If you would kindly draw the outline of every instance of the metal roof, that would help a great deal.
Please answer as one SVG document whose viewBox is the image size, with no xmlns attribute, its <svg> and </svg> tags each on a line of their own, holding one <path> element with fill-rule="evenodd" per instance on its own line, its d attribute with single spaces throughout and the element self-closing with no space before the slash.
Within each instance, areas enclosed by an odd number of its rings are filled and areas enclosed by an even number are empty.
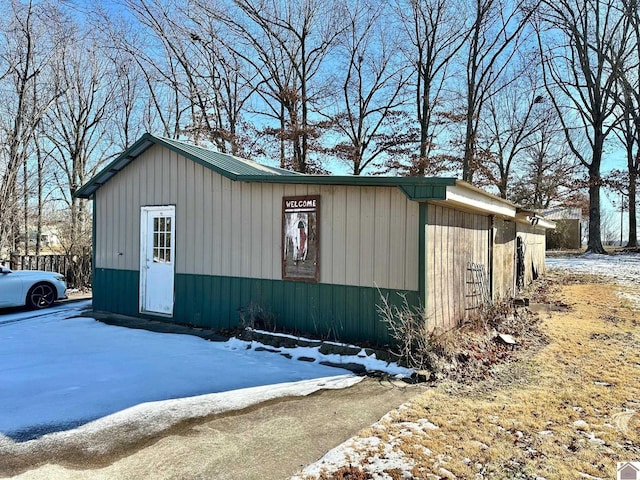
<svg viewBox="0 0 640 480">
<path fill-rule="evenodd" d="M 231 155 L 218 152 L 176 140 L 145 133 L 142 137 L 77 191 L 74 195 L 80 198 L 90 198 L 94 192 L 135 159 L 155 144 L 159 144 L 224 176 L 233 180 L 249 177 L 278 176 L 284 175 L 297 177 L 302 174 L 273 167 L 266 166 L 251 160 L 244 159 Z"/>
<path fill-rule="evenodd" d="M 554 208 L 546 209 L 541 212 L 546 218 L 553 220 L 577 220 L 582 221 L 582 212 L 581 208 L 577 207 L 556 207 Z"/>
<path fill-rule="evenodd" d="M 338 185 L 369 187 L 397 187 L 411 200 L 416 201 L 440 201 L 485 213 L 499 215 L 510 218 L 515 217 L 517 206 L 508 201 L 455 178 L 433 177 L 413 177 L 330 175 L 307 175 L 263 165 L 257 162 L 214 151 L 187 143 L 146 133 L 134 144 L 77 191 L 74 195 L 81 198 L 91 198 L 96 191 L 129 164 L 153 145 L 158 144 L 224 176 L 234 181 L 289 184 Z"/>
<path fill-rule="evenodd" d="M 135 159 L 155 144 L 161 145 L 234 181 L 331 185 L 391 186 L 400 188 L 411 200 L 446 199 L 446 186 L 452 186 L 461 182 L 453 178 L 441 178 L 366 176 L 306 175 L 274 167 L 266 166 L 254 161 L 240 158 L 176 140 L 145 133 L 142 137 L 77 191 L 73 195 L 80 198 L 89 198 L 103 185 Z"/>
</svg>

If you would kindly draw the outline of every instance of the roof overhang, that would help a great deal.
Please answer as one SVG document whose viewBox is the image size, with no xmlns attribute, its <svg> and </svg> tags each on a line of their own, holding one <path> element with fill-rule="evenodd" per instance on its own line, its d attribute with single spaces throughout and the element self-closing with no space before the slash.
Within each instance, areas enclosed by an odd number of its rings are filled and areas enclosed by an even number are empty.
<svg viewBox="0 0 640 480">
<path fill-rule="evenodd" d="M 235 157 L 226 162 L 214 162 L 206 155 L 213 153 L 199 147 L 145 133 L 142 137 L 87 183 L 74 193 L 74 197 L 91 198 L 97 190 L 139 156 L 155 144 L 159 144 L 215 171 L 234 181 L 288 184 L 337 185 L 369 187 L 394 187 L 400 189 L 410 200 L 418 202 L 431 202 L 487 215 L 493 215 L 544 228 L 555 228 L 555 224 L 537 215 L 536 212 L 519 208 L 515 204 L 458 179 L 446 177 L 415 177 L 328 175 L 305 175 L 265 166 Z"/>
<path fill-rule="evenodd" d="M 547 229 L 555 229 L 556 225 L 555 222 L 549 220 L 539 215 L 536 211 L 522 208 L 518 207 L 516 211 L 516 221 L 523 224 L 528 224 L 532 226 Z"/>
<path fill-rule="evenodd" d="M 516 206 L 510 202 L 494 195 L 488 193 L 463 181 L 457 181 L 455 185 L 451 186 L 447 186 L 445 199 L 447 204 L 480 213 L 499 216 L 505 218 L 515 218 L 516 214 Z"/>
<path fill-rule="evenodd" d="M 148 134 L 145 134 L 135 143 L 106 167 L 102 170 L 87 183 L 75 192 L 74 196 L 78 198 L 89 198 L 102 186 L 123 169 L 137 157 L 157 142 Z"/>
</svg>

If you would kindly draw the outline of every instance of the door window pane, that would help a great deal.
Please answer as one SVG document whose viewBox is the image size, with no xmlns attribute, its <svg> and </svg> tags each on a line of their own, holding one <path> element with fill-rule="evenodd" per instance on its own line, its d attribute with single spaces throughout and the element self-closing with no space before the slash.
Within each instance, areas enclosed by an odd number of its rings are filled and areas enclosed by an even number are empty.
<svg viewBox="0 0 640 480">
<path fill-rule="evenodd" d="M 171 217 L 155 217 L 153 223 L 153 261 L 156 263 L 171 263 Z"/>
</svg>

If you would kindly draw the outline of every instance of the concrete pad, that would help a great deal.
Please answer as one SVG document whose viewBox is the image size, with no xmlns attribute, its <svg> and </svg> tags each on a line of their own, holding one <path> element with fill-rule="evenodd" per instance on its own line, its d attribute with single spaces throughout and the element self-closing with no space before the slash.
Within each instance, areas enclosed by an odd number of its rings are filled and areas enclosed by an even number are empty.
<svg viewBox="0 0 640 480">
<path fill-rule="evenodd" d="M 189 479 L 263 480 L 288 478 L 306 465 L 315 461 L 326 452 L 375 422 L 386 413 L 412 398 L 427 387 L 368 378 L 354 386 L 343 390 L 322 391 L 305 397 L 276 400 L 243 410 L 182 423 L 152 438 L 140 438 L 120 449 L 119 437 L 130 438 L 132 432 L 123 431 L 103 440 L 109 444 L 97 450 L 109 452 L 103 455 L 91 454 L 84 450 L 58 451 L 52 455 L 42 452 L 29 458 L 11 459 L 14 465 L 21 465 L 15 479 L 49 479 L 54 478 L 77 479 Z"/>
</svg>

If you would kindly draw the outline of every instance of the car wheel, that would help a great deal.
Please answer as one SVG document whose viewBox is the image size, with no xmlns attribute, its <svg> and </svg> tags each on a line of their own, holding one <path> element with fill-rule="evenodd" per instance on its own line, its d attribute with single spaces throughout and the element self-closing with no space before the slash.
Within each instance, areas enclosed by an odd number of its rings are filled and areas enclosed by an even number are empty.
<svg viewBox="0 0 640 480">
<path fill-rule="evenodd" d="M 56 297 L 55 287 L 47 283 L 40 283 L 32 286 L 27 295 L 27 307 L 34 309 L 40 309 L 50 307 L 53 303 Z"/>
</svg>

